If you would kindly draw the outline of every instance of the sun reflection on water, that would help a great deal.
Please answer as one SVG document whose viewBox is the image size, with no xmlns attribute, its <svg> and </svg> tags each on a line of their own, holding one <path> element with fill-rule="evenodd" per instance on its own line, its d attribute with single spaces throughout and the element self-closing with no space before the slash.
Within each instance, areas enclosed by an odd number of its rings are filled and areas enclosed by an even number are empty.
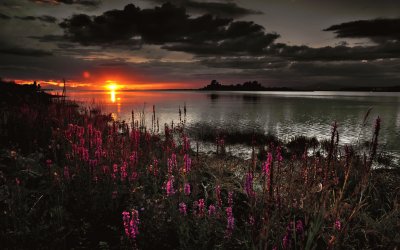
<svg viewBox="0 0 400 250">
<path fill-rule="evenodd" d="M 116 94 L 115 90 L 111 90 L 110 93 L 110 99 L 112 103 L 115 103 L 116 101 Z"/>
</svg>

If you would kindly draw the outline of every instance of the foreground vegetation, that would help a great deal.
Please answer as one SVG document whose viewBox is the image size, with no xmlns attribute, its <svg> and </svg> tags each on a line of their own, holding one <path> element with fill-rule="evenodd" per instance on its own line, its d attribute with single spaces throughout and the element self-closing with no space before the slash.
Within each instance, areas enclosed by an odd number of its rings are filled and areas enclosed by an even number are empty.
<svg viewBox="0 0 400 250">
<path fill-rule="evenodd" d="M 152 113 L 153 121 L 149 128 L 144 127 L 143 114 L 132 113 L 132 123 L 117 121 L 95 109 L 86 109 L 62 100 L 53 100 L 50 96 L 32 89 L 25 92 L 17 89 L 1 91 L 3 103 L 0 116 L 1 133 L 0 170 L 0 240 L 2 249 L 245 249 L 393 249 L 400 244 L 399 173 L 397 169 L 372 169 L 377 152 L 380 124 L 379 118 L 375 121 L 374 134 L 367 152 L 351 146 L 339 147 L 339 133 L 335 123 L 332 127 L 331 139 L 323 143 L 301 138 L 285 143 L 275 139 L 252 140 L 253 158 L 246 161 L 229 155 L 225 150 L 227 138 L 217 135 L 215 139 L 215 154 L 202 155 L 188 136 L 183 122 L 171 126 L 165 125 L 162 132 L 156 124 L 156 111 Z"/>
</svg>

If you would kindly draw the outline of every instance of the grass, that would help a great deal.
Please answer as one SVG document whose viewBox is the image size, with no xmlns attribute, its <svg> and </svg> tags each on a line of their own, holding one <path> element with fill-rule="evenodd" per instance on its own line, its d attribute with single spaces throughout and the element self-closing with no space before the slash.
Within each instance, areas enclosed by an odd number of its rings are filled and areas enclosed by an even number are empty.
<svg viewBox="0 0 400 250">
<path fill-rule="evenodd" d="M 287 144 L 273 137 L 262 138 L 256 143 L 263 148 L 258 157 L 254 146 L 252 159 L 246 160 L 231 156 L 224 151 L 225 143 L 246 141 L 255 146 L 253 134 L 232 134 L 209 128 L 206 137 L 216 143 L 216 153 L 210 156 L 192 150 L 190 138 L 199 138 L 188 133 L 183 122 L 175 124 L 173 128 L 166 124 L 160 133 L 153 124 L 151 130 L 142 126 L 142 115 L 134 114 L 132 125 L 112 120 L 109 115 L 79 107 L 73 103 L 57 100 L 36 91 L 30 91 L 18 100 L 20 90 L 0 92 L 11 97 L 1 108 L 0 193 L 0 241 L 4 249 L 238 249 L 393 249 L 399 245 L 399 189 L 400 173 L 398 168 L 373 170 L 372 165 L 376 161 L 379 132 L 379 120 L 374 130 L 374 136 L 366 154 L 349 145 L 343 148 L 338 145 L 338 133 L 333 126 L 331 140 L 320 143 L 313 139 L 298 137 Z M 41 94 L 44 100 L 31 104 Z M 186 213 L 182 209 L 182 204 L 186 205 Z"/>
</svg>

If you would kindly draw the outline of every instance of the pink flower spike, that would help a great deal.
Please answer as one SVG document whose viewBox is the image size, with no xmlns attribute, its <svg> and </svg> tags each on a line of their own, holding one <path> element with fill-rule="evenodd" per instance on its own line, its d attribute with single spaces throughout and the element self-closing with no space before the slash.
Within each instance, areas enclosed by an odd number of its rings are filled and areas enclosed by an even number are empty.
<svg viewBox="0 0 400 250">
<path fill-rule="evenodd" d="M 184 191 L 185 195 L 189 196 L 191 192 L 191 188 L 189 183 L 186 183 L 184 186 Z"/>
</svg>

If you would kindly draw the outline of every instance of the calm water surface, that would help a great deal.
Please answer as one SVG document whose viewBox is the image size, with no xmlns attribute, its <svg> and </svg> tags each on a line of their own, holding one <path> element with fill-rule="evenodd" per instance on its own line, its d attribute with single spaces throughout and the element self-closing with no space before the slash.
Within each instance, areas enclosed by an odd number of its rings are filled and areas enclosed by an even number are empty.
<svg viewBox="0 0 400 250">
<path fill-rule="evenodd" d="M 290 139 L 296 135 L 315 136 L 319 139 L 330 137 L 331 125 L 335 120 L 339 124 L 340 140 L 342 144 L 354 142 L 359 138 L 364 139 L 371 138 L 375 118 L 381 116 L 382 126 L 380 140 L 386 150 L 396 155 L 400 155 L 400 93 L 341 92 L 212 92 L 190 91 L 142 91 L 120 92 L 72 91 L 68 93 L 70 98 L 88 105 L 100 105 L 105 112 L 111 113 L 116 118 L 130 122 L 132 109 L 136 112 L 143 110 L 147 111 L 147 125 L 151 127 L 151 119 L 152 105 L 156 106 L 156 115 L 159 119 L 161 124 L 179 121 L 178 109 L 186 104 L 187 110 L 187 125 L 199 127 L 208 125 L 223 129 L 238 130 L 261 129 L 267 133 L 272 133 L 284 139 Z M 372 108 L 366 127 L 362 128 L 362 122 L 366 112 Z"/>
</svg>

